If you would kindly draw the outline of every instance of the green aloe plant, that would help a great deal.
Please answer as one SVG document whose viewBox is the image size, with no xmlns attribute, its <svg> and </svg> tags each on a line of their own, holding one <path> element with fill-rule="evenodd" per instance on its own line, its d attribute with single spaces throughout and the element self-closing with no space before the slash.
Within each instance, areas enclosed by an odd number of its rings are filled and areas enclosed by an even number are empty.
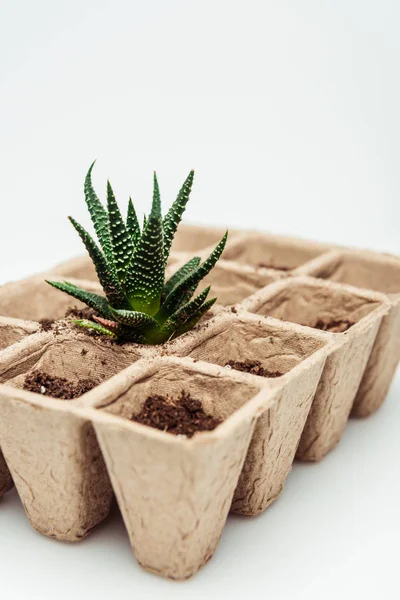
<svg viewBox="0 0 400 600">
<path fill-rule="evenodd" d="M 159 188 L 155 172 L 152 207 L 149 216 L 145 218 L 141 229 L 131 197 L 129 200 L 127 218 L 123 219 L 110 184 L 107 182 L 107 209 L 100 201 L 93 188 L 91 177 L 94 162 L 86 175 L 84 189 L 86 202 L 98 240 L 99 245 L 83 227 L 71 217 L 68 217 L 81 238 L 94 264 L 105 297 L 84 290 L 68 282 L 46 281 L 52 286 L 83 302 L 95 311 L 93 320 L 74 320 L 76 324 L 119 340 L 147 344 L 158 344 L 177 337 L 193 328 L 214 303 L 217 298 L 207 299 L 210 286 L 193 298 L 198 284 L 212 269 L 221 255 L 226 243 L 228 231 L 203 263 L 199 257 L 193 257 L 165 282 L 165 271 L 173 239 L 190 196 L 195 171 L 190 172 L 167 214 L 162 218 Z"/>
</svg>

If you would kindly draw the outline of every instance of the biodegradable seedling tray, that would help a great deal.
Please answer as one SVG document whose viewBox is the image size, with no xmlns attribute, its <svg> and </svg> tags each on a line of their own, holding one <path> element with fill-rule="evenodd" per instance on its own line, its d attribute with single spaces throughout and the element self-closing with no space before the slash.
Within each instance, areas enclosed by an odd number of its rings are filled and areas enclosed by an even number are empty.
<svg viewBox="0 0 400 600">
<path fill-rule="evenodd" d="M 318 461 L 339 441 L 350 413 L 362 417 L 379 408 L 387 392 L 400 356 L 400 259 L 390 256 L 253 232 L 233 231 L 220 261 L 201 286 L 211 285 L 219 301 L 196 328 L 172 342 L 160 346 L 122 345 L 78 331 L 64 315 L 69 306 L 83 306 L 43 282 L 45 278 L 68 280 L 85 289 L 102 293 L 89 258 L 72 259 L 48 272 L 0 287 L 0 497 L 14 482 L 31 524 L 43 534 L 67 541 L 79 541 L 107 516 L 114 490 L 138 561 L 146 568 L 169 578 L 184 579 L 196 572 L 214 553 L 229 511 L 256 516 L 278 497 L 295 458 Z M 158 431 L 130 420 L 150 394 L 178 395 L 183 389 L 202 401 L 205 411 L 223 421 L 214 431 L 200 433 L 189 439 Z M 23 390 L 24 377 L 38 369 L 74 382 L 90 376 L 99 385 L 76 400 L 64 401 Z M 170 274 L 192 255 L 204 256 L 221 236 L 221 229 L 183 225 L 178 232 L 168 266 Z M 228 361 L 259 361 L 264 368 L 282 373 L 278 378 L 263 377 L 226 367 Z M 353 325 L 341 334 L 316 328 L 318 321 L 350 321 Z M 55 324 L 40 325 L 38 321 L 58 319 Z"/>
<path fill-rule="evenodd" d="M 340 285 L 303 276 L 298 276 L 280 281 L 265 288 L 243 303 L 243 307 L 249 311 L 314 328 L 320 318 L 331 323 L 345 318 L 355 324 L 347 330 L 341 333 L 324 332 L 326 336 L 337 338 L 337 346 L 327 359 L 307 421 L 303 431 L 297 453 L 297 457 L 304 460 L 320 460 L 341 438 L 358 389 L 363 378 L 378 375 L 376 366 L 371 364 L 369 370 L 374 373 L 366 372 L 366 365 L 383 318 L 389 310 L 387 299 L 379 293 L 360 291 L 345 285 Z"/>
</svg>

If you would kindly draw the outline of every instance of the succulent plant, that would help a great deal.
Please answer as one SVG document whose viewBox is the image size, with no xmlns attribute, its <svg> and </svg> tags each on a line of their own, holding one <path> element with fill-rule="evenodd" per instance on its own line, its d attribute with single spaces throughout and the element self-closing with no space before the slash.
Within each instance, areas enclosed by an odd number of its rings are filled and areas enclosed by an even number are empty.
<svg viewBox="0 0 400 600">
<path fill-rule="evenodd" d="M 154 172 L 154 187 L 151 211 L 141 229 L 131 197 L 128 206 L 127 217 L 124 221 L 109 182 L 107 182 L 107 210 L 103 205 L 94 191 L 91 178 L 94 162 L 89 169 L 84 185 L 85 199 L 98 240 L 99 245 L 85 229 L 71 217 L 68 217 L 81 238 L 94 264 L 99 281 L 105 293 L 105 297 L 82 289 L 68 282 L 47 281 L 47 283 L 81 301 L 94 310 L 93 320 L 73 320 L 78 325 L 119 340 L 147 344 L 158 344 L 174 338 L 192 329 L 215 302 L 216 298 L 207 300 L 210 286 L 193 298 L 199 282 L 210 272 L 223 252 L 227 238 L 228 231 L 203 263 L 198 256 L 191 258 L 165 282 L 165 273 L 173 239 L 190 196 L 195 171 L 190 172 L 167 214 L 162 218 L 160 194 L 157 178 Z"/>
</svg>

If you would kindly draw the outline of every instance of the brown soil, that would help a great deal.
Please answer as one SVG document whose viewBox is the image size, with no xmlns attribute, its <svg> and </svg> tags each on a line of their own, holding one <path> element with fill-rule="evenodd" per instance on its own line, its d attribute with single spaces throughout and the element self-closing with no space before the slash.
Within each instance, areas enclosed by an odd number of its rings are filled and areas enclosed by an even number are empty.
<svg viewBox="0 0 400 600">
<path fill-rule="evenodd" d="M 88 307 L 82 308 L 84 309 L 79 309 L 76 307 L 69 307 L 65 313 L 65 317 L 69 317 L 75 319 L 84 319 L 88 320 L 92 319 L 95 312 L 94 310 Z"/>
<path fill-rule="evenodd" d="M 66 378 L 55 377 L 40 371 L 36 370 L 26 376 L 23 389 L 44 395 L 59 399 L 70 400 L 80 396 L 94 388 L 99 383 L 91 379 L 82 379 L 75 383 L 69 382 Z"/>
<path fill-rule="evenodd" d="M 262 367 L 260 361 L 248 361 L 250 360 L 243 361 L 239 361 L 229 360 L 225 365 L 225 367 L 229 367 L 236 370 L 268 378 L 274 378 L 282 376 L 284 373 L 277 371 L 272 371 Z"/>
<path fill-rule="evenodd" d="M 336 333 L 342 333 L 346 331 L 355 324 L 355 322 L 345 319 L 342 320 L 334 320 L 327 322 L 322 320 L 318 320 L 315 326 L 313 327 L 321 330 Z"/>
<path fill-rule="evenodd" d="M 54 320 L 44 319 L 43 319 L 39 321 L 40 329 L 40 331 L 46 331 L 44 332 L 51 330 L 54 324 Z"/>
<path fill-rule="evenodd" d="M 265 263 L 258 263 L 257 267 L 258 266 L 259 268 L 276 269 L 274 270 L 288 271 L 292 270 L 292 268 L 285 266 L 280 266 L 272 265 Z"/>
<path fill-rule="evenodd" d="M 182 391 L 180 397 L 176 400 L 168 396 L 153 395 L 147 398 L 143 405 L 140 413 L 132 417 L 133 421 L 176 435 L 184 435 L 190 438 L 197 432 L 214 430 L 222 421 L 206 414 L 200 401 L 192 398 L 189 393 Z"/>
</svg>

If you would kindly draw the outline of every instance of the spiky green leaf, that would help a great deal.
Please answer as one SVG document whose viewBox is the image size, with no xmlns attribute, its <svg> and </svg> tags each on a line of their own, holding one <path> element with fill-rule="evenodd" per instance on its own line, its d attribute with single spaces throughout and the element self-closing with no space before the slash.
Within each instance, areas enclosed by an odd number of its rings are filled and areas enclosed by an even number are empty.
<svg viewBox="0 0 400 600">
<path fill-rule="evenodd" d="M 211 286 L 207 286 L 196 298 L 191 301 L 186 303 L 173 314 L 164 324 L 163 329 L 170 330 L 175 330 L 181 326 L 194 316 L 205 301 L 209 293 Z"/>
<path fill-rule="evenodd" d="M 173 339 L 191 330 L 200 320 L 205 313 L 213 306 L 217 299 L 218 298 L 212 298 L 203 304 L 194 315 L 190 318 L 181 326 L 174 332 Z"/>
<path fill-rule="evenodd" d="M 187 293 L 203 279 L 212 269 L 220 257 L 225 247 L 228 235 L 227 231 L 223 237 L 206 260 L 197 267 L 194 271 L 190 273 L 179 282 L 168 295 L 165 300 L 160 311 L 161 315 L 169 315 L 176 311 L 182 304 L 182 301 Z"/>
<path fill-rule="evenodd" d="M 108 223 L 108 216 L 106 211 L 94 190 L 91 179 L 91 175 L 95 162 L 95 160 L 90 167 L 85 179 L 84 189 L 85 199 L 91 218 L 97 237 L 105 255 L 107 261 L 112 268 L 113 266 L 113 257 L 112 248 Z"/>
<path fill-rule="evenodd" d="M 144 328 L 151 327 L 157 327 L 157 322 L 153 318 L 146 314 L 142 312 L 133 311 L 121 309 L 111 309 L 112 314 L 114 320 L 124 325 L 136 328 L 140 330 Z"/>
<path fill-rule="evenodd" d="M 109 336 L 115 339 L 118 337 L 116 333 L 111 331 L 105 327 L 99 324 L 92 321 L 86 320 L 73 320 L 74 323 L 84 328 L 94 330 L 99 333 L 105 335 Z"/>
<path fill-rule="evenodd" d="M 189 274 L 193 272 L 198 265 L 199 265 L 201 261 L 200 257 L 193 257 L 175 272 L 166 283 L 164 287 L 163 293 L 165 298 L 179 282 Z"/>
<path fill-rule="evenodd" d="M 156 175 L 154 173 L 154 188 L 152 208 L 148 221 L 132 257 L 125 284 L 130 305 L 135 311 L 144 312 L 153 317 L 159 309 L 164 282 L 165 270 L 163 246 L 163 231 L 161 213 L 160 195 Z"/>
<path fill-rule="evenodd" d="M 166 263 L 168 259 L 173 239 L 189 199 L 194 177 L 194 170 L 191 170 L 178 194 L 177 198 L 167 213 L 163 221 L 164 235 L 164 258 Z"/>
<path fill-rule="evenodd" d="M 133 246 L 135 247 L 139 239 L 140 239 L 141 233 L 139 222 L 137 216 L 131 197 L 129 199 L 127 217 L 126 224 L 126 228 L 131 238 Z"/>
<path fill-rule="evenodd" d="M 126 305 L 126 301 L 123 292 L 117 279 L 113 271 L 108 264 L 103 254 L 87 231 L 76 221 L 72 217 L 68 217 L 81 238 L 94 264 L 98 278 L 111 305 L 120 308 L 124 307 Z"/>
<path fill-rule="evenodd" d="M 178 310 L 178 308 L 182 307 L 188 302 L 189 302 L 196 291 L 198 284 L 196 283 L 195 285 L 188 289 L 182 297 L 180 301 L 178 307 L 177 305 L 176 310 Z"/>
<path fill-rule="evenodd" d="M 93 309 L 106 319 L 112 319 L 113 317 L 107 299 L 97 294 L 82 289 L 68 282 L 59 282 L 46 280 L 47 283 L 56 288 L 64 292 L 78 300 L 84 303 L 89 307 Z"/>
<path fill-rule="evenodd" d="M 107 185 L 107 201 L 109 228 L 116 272 L 120 281 L 124 281 L 126 275 L 126 271 L 131 260 L 134 248 L 131 237 L 127 230 L 112 189 L 110 182 L 108 180 Z"/>
</svg>

